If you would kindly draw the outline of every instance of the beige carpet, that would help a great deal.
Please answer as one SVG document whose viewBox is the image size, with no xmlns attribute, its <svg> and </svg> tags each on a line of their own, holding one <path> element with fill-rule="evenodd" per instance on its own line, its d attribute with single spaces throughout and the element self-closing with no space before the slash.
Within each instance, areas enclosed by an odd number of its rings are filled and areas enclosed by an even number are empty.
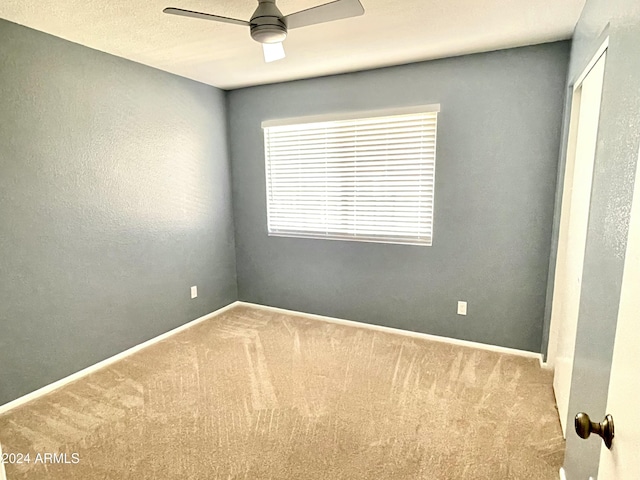
<svg viewBox="0 0 640 480">
<path fill-rule="evenodd" d="M 298 480 L 329 479 L 537 479 L 557 479 L 564 448 L 549 375 L 534 360 L 243 307 L 238 307 L 0 417 L 0 440 L 5 453 L 30 453 L 31 464 L 6 465 L 8 479 L 294 479 Z M 34 463 L 37 454 L 48 453 L 78 454 L 79 464 Z"/>
</svg>

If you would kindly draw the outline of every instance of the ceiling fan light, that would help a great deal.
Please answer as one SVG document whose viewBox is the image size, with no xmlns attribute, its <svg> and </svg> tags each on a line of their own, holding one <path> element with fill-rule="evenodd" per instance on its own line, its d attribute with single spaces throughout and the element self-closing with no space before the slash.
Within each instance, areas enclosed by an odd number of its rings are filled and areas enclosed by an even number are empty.
<svg viewBox="0 0 640 480">
<path fill-rule="evenodd" d="M 276 6 L 274 0 L 259 0 L 259 4 L 250 21 L 250 29 L 251 37 L 256 41 L 260 43 L 281 43 L 286 37 L 288 31 L 281 12 Z"/>
<path fill-rule="evenodd" d="M 284 49 L 282 43 L 264 43 L 263 48 L 264 58 L 267 63 L 271 62 L 285 58 L 285 54 Z"/>
<path fill-rule="evenodd" d="M 270 44 L 277 43 L 281 43 L 286 38 L 287 34 L 286 28 L 276 24 L 266 24 L 256 25 L 254 23 L 251 27 L 251 37 L 256 41 L 260 43 L 266 43 Z"/>
</svg>

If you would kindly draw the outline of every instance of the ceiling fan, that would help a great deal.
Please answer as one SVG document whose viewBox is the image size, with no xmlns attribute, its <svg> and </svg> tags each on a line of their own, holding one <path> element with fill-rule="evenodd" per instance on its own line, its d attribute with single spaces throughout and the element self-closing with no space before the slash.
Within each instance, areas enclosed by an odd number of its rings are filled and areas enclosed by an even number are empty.
<svg viewBox="0 0 640 480">
<path fill-rule="evenodd" d="M 284 49 L 281 42 L 286 38 L 288 30 L 296 28 L 358 16 L 364 14 L 364 9 L 359 0 L 337 0 L 284 16 L 277 7 L 274 0 L 258 0 L 259 4 L 249 21 L 242 20 L 210 14 L 170 7 L 163 9 L 164 13 L 216 21 L 250 27 L 250 33 L 252 38 L 263 45 L 263 49 L 265 61 L 269 62 L 281 59 L 285 57 Z"/>
</svg>

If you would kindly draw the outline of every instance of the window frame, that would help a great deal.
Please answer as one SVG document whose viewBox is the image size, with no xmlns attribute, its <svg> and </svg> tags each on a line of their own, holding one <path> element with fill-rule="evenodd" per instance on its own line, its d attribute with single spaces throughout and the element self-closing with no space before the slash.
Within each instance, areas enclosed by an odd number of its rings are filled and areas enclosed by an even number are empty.
<svg viewBox="0 0 640 480">
<path fill-rule="evenodd" d="M 342 113 L 332 113 L 317 115 L 267 120 L 262 122 L 264 155 L 267 221 L 267 234 L 271 237 L 297 238 L 372 243 L 400 245 L 425 246 L 433 246 L 435 214 L 435 173 L 437 161 L 437 134 L 438 114 L 441 110 L 439 104 L 427 104 L 407 107 L 394 108 Z M 273 127 L 282 127 L 318 123 L 376 119 L 374 118 L 418 114 L 436 114 L 433 147 L 433 183 L 432 187 L 430 237 L 428 241 L 418 241 L 407 237 L 406 241 L 400 237 L 393 238 L 389 235 L 385 238 L 372 238 L 334 234 L 328 235 L 312 233 L 274 232 L 270 230 L 271 207 L 270 196 L 270 170 L 267 140 L 267 129 Z"/>
</svg>

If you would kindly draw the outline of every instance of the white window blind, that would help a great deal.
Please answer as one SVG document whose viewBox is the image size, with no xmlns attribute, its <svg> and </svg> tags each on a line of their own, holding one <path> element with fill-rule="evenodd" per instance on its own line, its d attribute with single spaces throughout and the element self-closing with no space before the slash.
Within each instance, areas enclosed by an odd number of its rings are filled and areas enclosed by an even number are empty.
<svg viewBox="0 0 640 480">
<path fill-rule="evenodd" d="M 265 141 L 268 225 L 269 235 L 427 245 L 431 245 L 433 232 L 434 188 L 436 151 L 437 110 L 418 111 L 414 108 L 408 113 L 305 123 L 267 122 L 263 124 Z"/>
</svg>

